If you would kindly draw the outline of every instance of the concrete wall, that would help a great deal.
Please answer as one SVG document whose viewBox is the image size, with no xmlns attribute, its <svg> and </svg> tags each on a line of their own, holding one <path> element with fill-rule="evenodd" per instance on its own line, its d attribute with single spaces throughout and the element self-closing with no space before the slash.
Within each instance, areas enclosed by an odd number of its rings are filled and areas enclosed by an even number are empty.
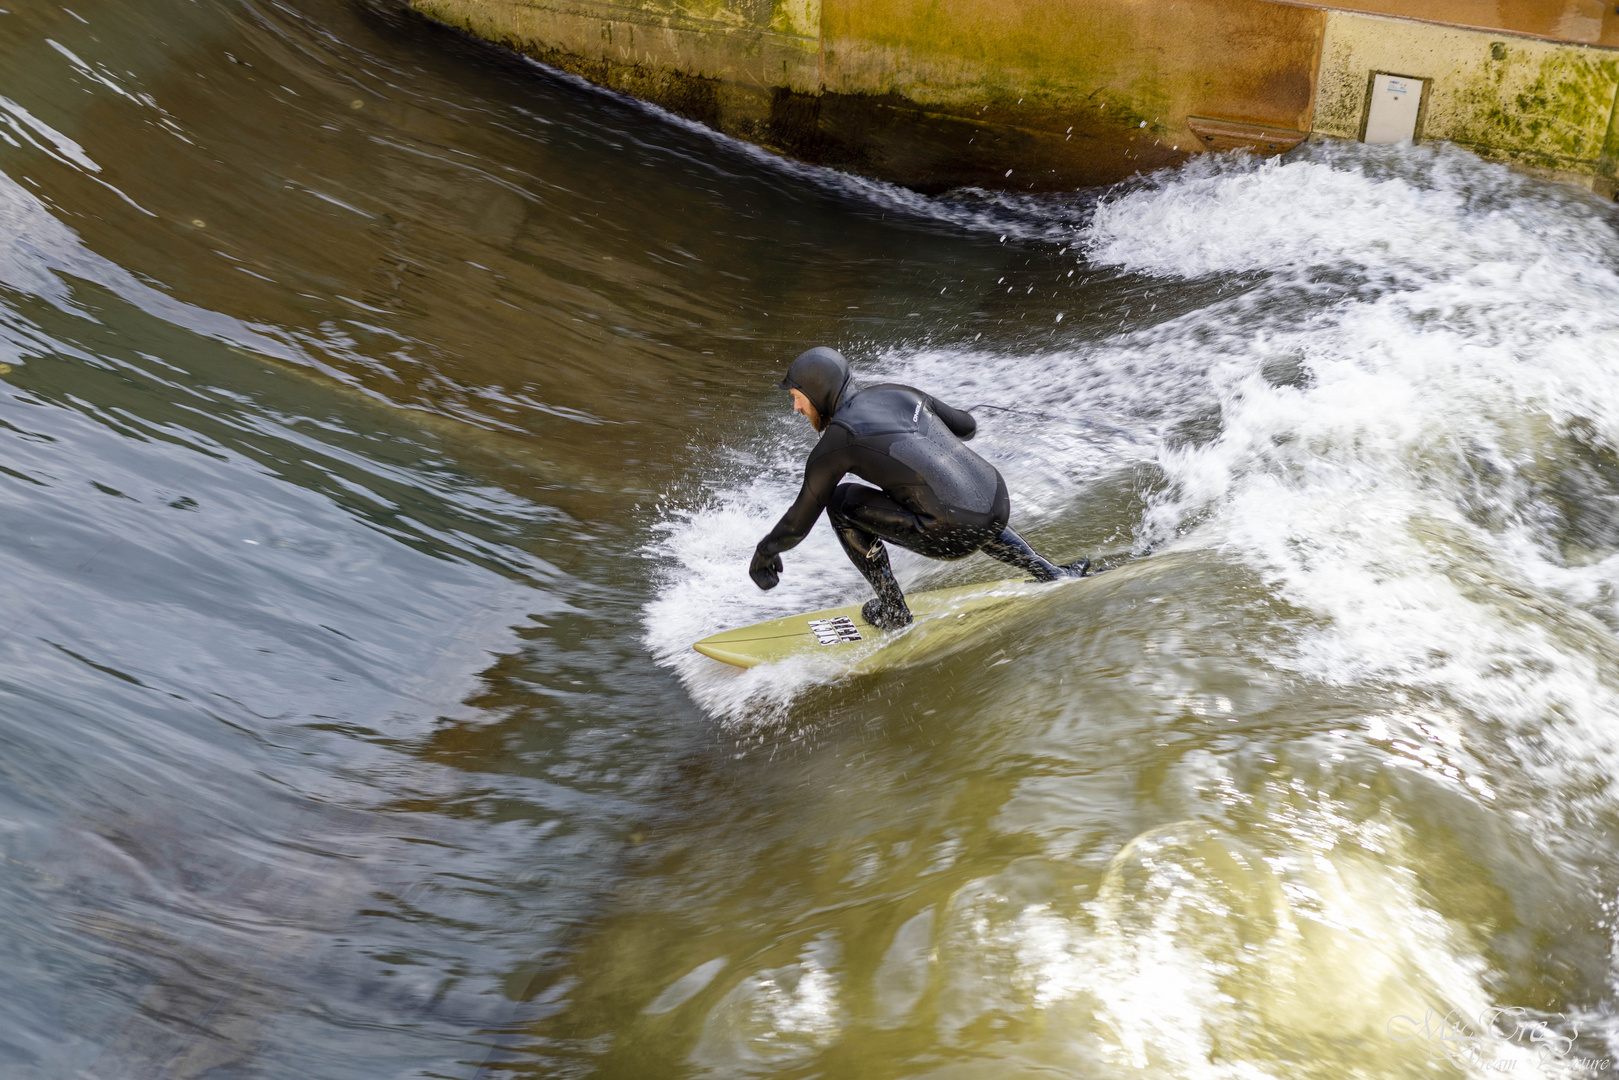
<svg viewBox="0 0 1619 1080">
<path fill-rule="evenodd" d="M 782 93 L 814 95 L 820 86 L 821 0 L 408 0 L 415 9 L 442 22 L 744 138 L 765 142 L 773 103 Z"/>
<path fill-rule="evenodd" d="M 1182 160 L 1193 150 L 1187 116 L 1206 115 L 1304 131 L 1311 116 L 1324 11 L 1252 0 L 605 0 L 411 0 L 413 7 L 436 19 L 802 160 L 843 167 L 929 191 L 964 185 L 1043 190 L 1098 184 Z"/>
<path fill-rule="evenodd" d="M 1601 45 L 1619 48 L 1619 11 L 1605 0 L 1292 0 L 1330 9 L 1395 16 L 1443 25 L 1484 30 L 1576 44 Z"/>
<path fill-rule="evenodd" d="M 1358 139 L 1372 70 L 1431 79 L 1418 138 L 1451 141 L 1488 156 L 1612 190 L 1619 129 L 1615 129 L 1615 106 L 1619 88 L 1619 50 L 1573 45 L 1483 31 L 1335 11 L 1328 14 L 1313 130 L 1323 135 Z"/>
<path fill-rule="evenodd" d="M 1191 152 L 1249 144 L 1262 153 L 1303 135 L 1359 137 L 1371 71 L 1386 71 L 1432 80 L 1419 138 L 1454 140 L 1487 155 L 1610 188 L 1619 149 L 1614 121 L 1619 84 L 1619 51 L 1336 9 L 1290 0 L 408 0 L 435 19 L 801 160 L 836 166 L 928 191 L 968 185 L 1017 190 L 1067 189 L 1105 183 L 1184 160 Z M 1195 116 L 1225 121 L 1219 139 L 1199 139 L 1188 125 Z M 1418 9 L 1426 0 L 1378 0 Z"/>
<path fill-rule="evenodd" d="M 1326 20 L 1323 12 L 1250 0 L 1072 0 L 1061 2 L 1005 0 L 823 0 L 824 92 L 842 97 L 831 132 L 856 141 L 845 117 L 855 113 L 887 135 L 870 160 L 879 172 L 912 182 L 938 177 L 945 186 L 964 183 L 1024 189 L 1098 184 L 1184 159 L 1193 147 L 1187 117 L 1209 115 L 1280 128 L 1307 130 L 1316 79 L 1317 45 Z M 931 138 L 913 141 L 899 134 L 905 128 L 927 130 Z"/>
</svg>

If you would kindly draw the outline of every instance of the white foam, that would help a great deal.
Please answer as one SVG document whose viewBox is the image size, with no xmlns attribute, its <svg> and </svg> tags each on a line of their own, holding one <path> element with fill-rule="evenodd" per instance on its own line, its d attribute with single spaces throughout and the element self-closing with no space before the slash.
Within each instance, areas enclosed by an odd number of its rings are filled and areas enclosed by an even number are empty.
<svg viewBox="0 0 1619 1080">
<path fill-rule="evenodd" d="M 1164 450 L 1159 459 L 1172 484 L 1145 524 L 1160 539 L 1191 529 L 1191 542 L 1222 547 L 1262 570 L 1288 600 L 1325 618 L 1327 626 L 1302 638 L 1296 660 L 1311 673 L 1349 684 L 1384 679 L 1427 690 L 1526 736 L 1559 738 L 1563 749 L 1545 770 L 1549 779 L 1574 769 L 1599 783 L 1617 762 L 1610 727 L 1619 699 L 1606 672 L 1619 654 L 1607 629 L 1575 605 L 1612 605 L 1617 567 L 1611 555 L 1585 566 L 1563 565 L 1543 488 L 1568 425 L 1580 422 L 1610 451 L 1619 440 L 1619 280 L 1611 260 L 1618 239 L 1610 219 L 1559 193 L 1528 188 L 1478 197 L 1498 179 L 1482 164 L 1433 187 L 1315 160 L 1189 178 L 1123 196 L 1100 209 L 1087 241 L 1094 258 L 1160 276 L 1269 271 L 1275 307 L 1248 305 L 1241 326 L 1223 325 L 1208 344 L 1208 391 L 1220 405 L 1221 435 L 1208 444 Z M 1297 356 L 1310 378 L 1304 386 L 1274 386 L 1260 376 L 1268 356 Z M 1346 297 L 1325 308 L 1298 300 L 1326 270 L 1349 285 Z"/>
<path fill-rule="evenodd" d="M 966 884 L 952 898 L 939 943 L 939 1040 L 946 1046 L 977 1046 L 996 1016 L 1019 1020 L 1019 1054 L 1064 1074 L 1179 1077 L 1236 1080 L 1302 1075 L 1404 1076 L 1441 1064 L 1470 1076 L 1544 1068 L 1546 1076 L 1582 1075 L 1568 1055 L 1544 1055 L 1533 1041 L 1491 1035 L 1486 962 L 1466 930 L 1450 923 L 1430 905 L 1417 874 L 1402 867 L 1420 857 L 1404 827 L 1386 818 L 1352 821 L 1303 784 L 1273 791 L 1265 824 L 1230 831 L 1215 795 L 1200 808 L 1208 819 L 1170 822 L 1140 834 L 1114 856 L 1091 900 L 1060 884 L 1061 878 L 1034 858 Z M 1432 1039 L 1420 1027 L 1429 1015 L 1461 1019 L 1472 1042 Z M 1211 758 L 1191 756 L 1178 771 L 1219 772 Z"/>
<path fill-rule="evenodd" d="M 1140 332 L 1018 356 L 957 347 L 894 351 L 860 367 L 860 378 L 911 381 L 959 405 L 989 402 L 1074 417 L 1070 425 L 990 413 L 975 447 L 1005 472 L 1022 525 L 1055 515 L 1109 467 L 1154 460 L 1169 481 L 1140 524 L 1140 544 L 1215 547 L 1256 567 L 1288 601 L 1319 616 L 1320 629 L 1302 630 L 1294 655 L 1277 660 L 1345 685 L 1388 680 L 1440 697 L 1519 736 L 1523 761 L 1532 757 L 1527 740 L 1551 734 L 1562 749 L 1541 771 L 1600 783 L 1619 763 L 1608 719 L 1618 711 L 1612 636 L 1594 616 L 1619 623 L 1619 555 L 1565 565 L 1542 492 L 1569 426 L 1582 425 L 1590 444 L 1619 449 L 1619 297 L 1613 220 L 1577 194 L 1519 179 L 1461 153 L 1410 148 L 1390 153 L 1322 152 L 1316 160 L 1205 163 L 1104 201 L 1084 239 L 1093 260 L 1164 278 L 1263 273 L 1258 288 Z M 707 662 L 680 655 L 700 632 L 855 597 L 862 588 L 823 528 L 789 557 L 782 589 L 755 593 L 743 576 L 749 550 L 791 499 L 808 441 L 783 428 L 765 456 L 738 470 L 745 478 L 668 517 L 659 550 L 669 567 L 664 589 L 648 611 L 649 638 L 709 708 L 779 682 L 776 674 L 719 683 Z M 1218 412 L 1218 437 L 1194 443 L 1164 437 L 1199 411 Z M 1303 377 L 1271 381 L 1265 373 L 1284 362 Z M 900 561 L 902 574 L 920 575 L 921 563 Z M 1498 775 L 1468 781 L 1499 789 Z"/>
<path fill-rule="evenodd" d="M 858 578 L 827 529 L 816 529 L 802 545 L 782 555 L 785 568 L 778 586 L 767 593 L 756 589 L 746 573 L 755 547 L 796 495 L 792 465 L 780 459 L 757 467 L 757 474 L 692 506 L 667 506 L 650 552 L 666 562 L 657 596 L 645 607 L 646 640 L 655 657 L 682 677 L 697 702 L 711 713 L 736 721 L 771 719 L 807 683 L 817 680 L 815 665 L 777 665 L 740 672 L 694 652 L 692 642 L 721 630 L 855 600 Z"/>
<path fill-rule="evenodd" d="M 740 979 L 708 1014 L 700 1036 L 688 1059 L 699 1075 L 728 1076 L 778 1075 L 807 1063 L 836 1040 L 846 1023 L 837 968 L 841 959 L 841 946 L 829 933 L 813 939 L 803 947 L 796 962 L 755 972 Z"/>
<path fill-rule="evenodd" d="M 702 708 L 734 725 L 753 726 L 779 721 L 785 706 L 806 686 L 833 678 L 841 670 L 833 661 L 780 664 L 738 672 L 692 651 L 691 642 L 724 629 L 869 598 L 871 592 L 822 520 L 800 546 L 782 555 L 785 567 L 778 588 L 764 593 L 754 587 L 746 573 L 754 548 L 798 494 L 804 462 L 815 437 L 797 415 L 776 424 L 769 444 L 754 453 L 739 453 L 711 467 L 721 475 L 713 488 L 698 500 L 665 504 L 650 553 L 663 563 L 658 592 L 645 608 L 646 640 L 658 661 L 676 670 Z M 972 447 L 1002 469 L 1014 497 L 1014 521 L 1021 529 L 1058 511 L 1102 471 L 1128 460 L 1149 458 L 1157 445 L 1148 421 L 1138 422 L 1138 436 L 1121 427 L 1123 403 L 1091 400 L 1090 415 L 1110 417 L 1102 429 L 1083 422 L 1052 424 L 1014 415 L 985 413 Z M 875 362 L 857 365 L 857 377 L 866 382 L 901 381 L 923 385 L 942 399 L 967 406 L 989 398 L 1030 408 L 1070 401 L 1066 387 L 1117 382 L 1111 376 L 1088 371 L 1082 355 L 1061 355 L 1050 360 L 1065 371 L 1064 380 L 1044 382 L 1033 393 L 1023 374 L 1026 358 L 982 352 L 964 354 L 932 349 L 918 353 L 895 351 Z M 896 574 L 906 589 L 933 585 L 948 566 L 891 547 Z M 1006 576 L 983 560 L 968 572 Z"/>
<path fill-rule="evenodd" d="M 1118 195 L 1102 206 L 1084 240 L 1092 259 L 1165 280 L 1259 274 L 1251 289 L 1145 330 L 1020 356 L 963 348 L 897 349 L 861 365 L 861 377 L 913 382 L 956 404 L 991 402 L 1103 421 L 1060 425 L 1007 415 L 986 423 L 976 447 L 1005 471 L 1022 515 L 1061 517 L 1074 494 L 1120 463 L 1154 461 L 1168 481 L 1140 521 L 1140 543 L 1205 549 L 1247 564 L 1306 617 L 1292 621 L 1292 648 L 1272 662 L 1344 686 L 1389 688 L 1387 712 L 1338 737 L 1378 742 L 1389 762 L 1423 769 L 1479 799 L 1533 810 L 1516 821 L 1533 832 L 1556 835 L 1592 801 L 1609 814 L 1619 748 L 1611 729 L 1619 708 L 1619 552 L 1565 555 L 1567 523 L 1548 494 L 1574 455 L 1571 440 L 1619 454 L 1619 241 L 1612 216 L 1579 194 L 1521 179 L 1454 151 L 1325 151 L 1291 162 L 1208 162 Z M 1066 1030 L 1104 1033 L 1100 1050 L 1125 1072 L 1248 1078 L 1267 1075 L 1264 1049 L 1210 1056 L 1236 1032 L 1273 1031 L 1283 1038 L 1383 1039 L 1391 1016 L 1421 1002 L 1474 1015 L 1490 1006 L 1485 962 L 1462 926 L 1448 924 L 1401 871 L 1398 835 L 1367 836 L 1365 823 L 1280 821 L 1267 862 L 1235 885 L 1219 881 L 1218 834 L 1186 822 L 1121 854 L 1103 892 L 1083 911 L 1054 899 L 1013 905 L 994 882 L 961 893 L 944 930 L 941 970 L 940 1040 L 993 1011 L 1083 1012 Z M 786 426 L 706 502 L 667 516 L 661 549 L 669 577 L 648 618 L 649 636 L 707 706 L 730 708 L 710 671 L 674 655 L 700 631 L 858 594 L 861 588 L 824 529 L 793 555 L 778 594 L 754 594 L 743 577 L 748 551 L 792 496 L 808 438 Z M 1223 947 L 1198 926 L 1270 926 L 1258 953 Z M 1176 426 L 1202 414 L 1219 418 L 1203 439 L 1174 437 Z M 1383 1056 L 1393 1069 L 1419 1068 L 1420 1047 L 1398 1046 Z"/>
</svg>

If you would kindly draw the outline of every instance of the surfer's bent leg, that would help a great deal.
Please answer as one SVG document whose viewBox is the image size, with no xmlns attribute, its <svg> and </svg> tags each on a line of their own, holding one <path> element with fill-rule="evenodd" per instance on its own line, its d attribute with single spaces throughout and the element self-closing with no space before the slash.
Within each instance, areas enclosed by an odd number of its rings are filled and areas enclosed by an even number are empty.
<svg viewBox="0 0 1619 1080">
<path fill-rule="evenodd" d="M 985 544 L 981 550 L 991 557 L 1030 573 L 1039 581 L 1052 581 L 1060 578 L 1084 576 L 1089 568 L 1089 560 L 1081 559 L 1066 565 L 1057 565 L 1044 558 L 1013 530 L 1008 526 L 1003 528 L 998 537 Z"/>
<path fill-rule="evenodd" d="M 862 613 L 870 624 L 881 629 L 896 629 L 911 623 L 912 617 L 891 566 L 880 532 L 901 542 L 906 533 L 916 531 L 916 517 L 877 490 L 857 485 L 843 484 L 836 488 L 828 504 L 828 516 L 846 555 L 873 587 L 877 598 L 863 606 Z"/>
</svg>

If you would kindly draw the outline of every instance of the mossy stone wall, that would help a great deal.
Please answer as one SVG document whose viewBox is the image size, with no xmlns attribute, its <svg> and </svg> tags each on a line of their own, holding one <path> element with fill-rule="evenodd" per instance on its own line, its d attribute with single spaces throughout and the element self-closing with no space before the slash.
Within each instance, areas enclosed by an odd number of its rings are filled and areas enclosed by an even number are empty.
<svg viewBox="0 0 1619 1080">
<path fill-rule="evenodd" d="M 810 162 L 832 165 L 928 191 L 967 185 L 1014 190 L 1050 190 L 1102 184 L 1181 161 L 1200 148 L 1187 123 L 1194 116 L 1350 139 L 1359 138 L 1371 72 L 1386 71 L 1430 80 L 1419 138 L 1451 140 L 1490 156 L 1608 189 L 1619 165 L 1619 50 L 1268 0 L 408 0 L 426 15 L 739 137 Z"/>
<path fill-rule="evenodd" d="M 1332 11 L 1327 23 L 1313 129 L 1321 134 L 1358 139 L 1372 70 L 1430 79 L 1419 138 L 1456 142 L 1482 154 L 1556 173 L 1611 180 L 1615 156 L 1608 144 L 1619 90 L 1619 51 L 1368 15 Z"/>
</svg>

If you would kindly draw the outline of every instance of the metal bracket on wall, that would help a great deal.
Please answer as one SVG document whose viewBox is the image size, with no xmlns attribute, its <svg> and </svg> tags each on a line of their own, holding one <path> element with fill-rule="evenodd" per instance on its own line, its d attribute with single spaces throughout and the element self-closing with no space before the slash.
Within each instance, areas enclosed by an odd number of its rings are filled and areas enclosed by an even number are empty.
<svg viewBox="0 0 1619 1080">
<path fill-rule="evenodd" d="M 1201 148 L 1207 150 L 1228 150 L 1245 148 L 1264 153 L 1279 153 L 1294 148 L 1308 136 L 1307 132 L 1269 126 L 1192 115 L 1188 120 L 1188 126 L 1197 137 Z"/>
</svg>

